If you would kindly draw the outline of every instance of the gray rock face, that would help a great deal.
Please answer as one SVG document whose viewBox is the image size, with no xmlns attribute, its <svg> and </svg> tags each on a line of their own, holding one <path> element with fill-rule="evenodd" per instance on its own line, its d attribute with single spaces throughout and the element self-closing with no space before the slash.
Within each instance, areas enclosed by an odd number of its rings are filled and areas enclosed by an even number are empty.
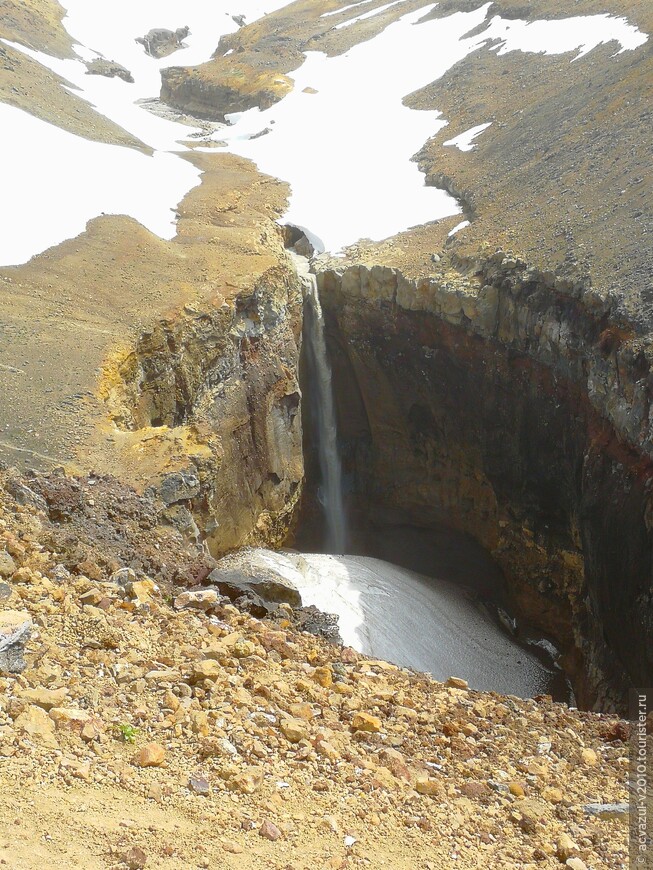
<svg viewBox="0 0 653 870">
<path fill-rule="evenodd" d="M 134 79 L 130 71 L 120 64 L 114 61 L 109 61 L 103 58 L 98 58 L 86 64 L 87 68 L 87 74 L 92 75 L 100 75 L 111 78 L 117 77 L 128 83 L 133 83 Z"/>
<path fill-rule="evenodd" d="M 208 579 L 219 588 L 222 593 L 236 598 L 244 593 L 252 593 L 267 603 L 285 603 L 298 608 L 302 603 L 301 596 L 293 584 L 284 578 L 268 557 L 265 550 L 245 550 L 229 555 L 220 560 L 217 568 L 212 571 Z"/>
<path fill-rule="evenodd" d="M 198 495 L 200 491 L 200 482 L 197 476 L 191 471 L 183 471 L 173 473 L 164 478 L 159 489 L 159 494 L 163 502 L 167 505 L 171 505 L 179 502 L 188 500 Z"/>
<path fill-rule="evenodd" d="M 604 804 L 596 803 L 589 804 L 584 807 L 584 811 L 588 815 L 597 817 L 601 819 L 616 819 L 628 822 L 629 816 L 630 808 L 628 803 L 624 802 L 622 803 L 608 803 Z"/>
<path fill-rule="evenodd" d="M 20 673 L 25 669 L 26 663 L 23 656 L 26 644 L 30 636 L 32 623 L 29 613 L 13 610 L 0 611 L 0 673 Z"/>
<path fill-rule="evenodd" d="M 0 578 L 5 578 L 11 576 L 16 569 L 16 565 L 10 554 L 5 551 L 0 551 Z"/>
<path fill-rule="evenodd" d="M 173 31 L 163 28 L 156 28 L 152 29 L 143 37 L 136 38 L 136 41 L 144 46 L 147 53 L 153 57 L 160 58 L 167 56 L 182 47 L 183 41 L 190 33 L 190 29 L 186 26 Z"/>
</svg>

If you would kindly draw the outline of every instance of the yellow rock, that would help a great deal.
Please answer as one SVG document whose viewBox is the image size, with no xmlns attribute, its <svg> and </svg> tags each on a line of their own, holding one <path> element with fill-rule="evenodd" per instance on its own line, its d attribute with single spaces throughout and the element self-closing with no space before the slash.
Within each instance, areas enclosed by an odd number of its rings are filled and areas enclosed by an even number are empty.
<svg viewBox="0 0 653 870">
<path fill-rule="evenodd" d="M 54 724 L 45 711 L 38 706 L 32 705 L 25 709 L 16 719 L 14 724 L 17 730 L 26 734 L 36 742 L 50 748 L 56 748 L 58 745 L 54 732 Z"/>
<path fill-rule="evenodd" d="M 566 833 L 562 833 L 557 840 L 556 849 L 556 854 L 559 860 L 564 863 L 578 851 L 578 847 L 570 837 Z"/>
<path fill-rule="evenodd" d="M 589 748 L 584 748 L 581 752 L 581 759 L 584 764 L 590 766 L 595 766 L 599 760 L 597 755 L 595 751 Z"/>
<path fill-rule="evenodd" d="M 311 721 L 314 717 L 313 707 L 307 703 L 303 702 L 301 703 L 294 703 L 290 705 L 289 711 L 294 718 L 306 721 Z"/>
<path fill-rule="evenodd" d="M 306 724 L 303 720 L 297 719 L 292 719 L 288 718 L 281 721 L 280 725 L 280 729 L 283 734 L 292 744 L 308 738 L 309 732 Z"/>
<path fill-rule="evenodd" d="M 319 754 L 331 761 L 337 761 L 341 757 L 339 752 L 328 740 L 321 740 L 316 743 L 316 748 Z"/>
<path fill-rule="evenodd" d="M 550 803 L 556 804 L 562 801 L 564 796 L 562 790 L 556 787 L 550 786 L 546 786 L 542 792 L 542 797 Z"/>
<path fill-rule="evenodd" d="M 415 785 L 415 789 L 419 794 L 431 796 L 435 797 L 443 795 L 443 787 L 439 781 L 425 775 L 418 777 Z"/>
<path fill-rule="evenodd" d="M 140 767 L 157 767 L 161 765 L 165 758 L 165 751 L 164 747 L 157 743 L 152 742 L 144 745 L 139 751 L 136 756 L 136 764 Z"/>
<path fill-rule="evenodd" d="M 467 689 L 468 685 L 467 681 L 461 678 L 455 677 L 451 676 L 453 677 L 449 677 L 445 683 L 445 686 L 452 688 L 461 689 Z"/>
<path fill-rule="evenodd" d="M 378 732 L 381 730 L 382 722 L 379 718 L 368 713 L 360 712 L 355 714 L 352 720 L 352 728 L 357 731 Z"/>
<path fill-rule="evenodd" d="M 207 659 L 193 664 L 192 678 L 196 681 L 206 679 L 211 680 L 215 680 L 224 675 L 224 671 L 223 666 L 213 659 Z"/>
<path fill-rule="evenodd" d="M 331 669 L 324 666 L 316 667 L 312 675 L 313 679 L 322 687 L 329 688 L 333 682 L 333 677 Z"/>
<path fill-rule="evenodd" d="M 65 700 L 68 694 L 68 690 L 64 688 L 55 689 L 53 690 L 40 687 L 32 689 L 24 689 L 19 692 L 20 697 L 41 708 L 48 711 L 55 707 L 60 706 Z"/>
<path fill-rule="evenodd" d="M 250 768 L 250 769 L 231 778 L 228 782 L 228 786 L 230 790 L 246 794 L 253 794 L 261 785 L 263 781 L 263 772 L 262 768 Z"/>
<path fill-rule="evenodd" d="M 518 782 L 511 782 L 509 785 L 509 789 L 510 793 L 516 797 L 525 797 L 525 792 L 523 786 Z"/>
</svg>

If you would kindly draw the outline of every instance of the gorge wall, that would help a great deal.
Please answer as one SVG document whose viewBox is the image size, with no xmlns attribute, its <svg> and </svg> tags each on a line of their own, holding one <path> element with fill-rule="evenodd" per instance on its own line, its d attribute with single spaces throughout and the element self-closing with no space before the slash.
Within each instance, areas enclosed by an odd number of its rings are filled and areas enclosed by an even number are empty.
<svg viewBox="0 0 653 870">
<path fill-rule="evenodd" d="M 293 270 L 281 264 L 265 273 L 252 287 L 217 306 L 186 305 L 180 315 L 163 320 L 141 334 L 134 348 L 107 365 L 101 387 L 113 424 L 119 429 L 129 451 L 143 452 L 151 442 L 156 456 L 180 451 L 173 471 L 164 468 L 149 481 L 168 508 L 168 518 L 197 542 L 204 541 L 215 556 L 246 543 L 279 544 L 284 538 L 302 486 L 303 472 L 300 396 L 297 375 L 301 325 L 301 288 Z"/>
<path fill-rule="evenodd" d="M 475 536 L 503 568 L 518 614 L 557 640 L 581 705 L 605 707 L 622 704 L 626 685 L 645 685 L 651 676 L 653 616 L 651 603 L 653 498 L 650 429 L 650 345 L 634 335 L 611 309 L 611 300 L 578 283 L 538 271 L 501 251 L 475 260 L 438 261 L 428 279 L 407 280 L 398 269 L 320 261 L 318 279 L 327 321 L 347 472 L 353 477 L 358 500 L 381 521 L 389 515 L 423 528 L 444 521 Z"/>
</svg>

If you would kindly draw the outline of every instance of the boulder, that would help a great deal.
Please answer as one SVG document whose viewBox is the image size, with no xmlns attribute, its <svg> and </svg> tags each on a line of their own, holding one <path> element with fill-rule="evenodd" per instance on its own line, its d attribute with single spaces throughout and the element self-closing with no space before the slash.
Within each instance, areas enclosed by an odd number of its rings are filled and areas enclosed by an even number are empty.
<svg viewBox="0 0 653 870">
<path fill-rule="evenodd" d="M 134 78 L 130 71 L 120 64 L 114 61 L 109 61 L 103 58 L 97 58 L 86 64 L 87 70 L 87 74 L 96 75 L 101 75 L 105 77 L 117 77 L 128 83 L 134 83 Z"/>
<path fill-rule="evenodd" d="M 188 36 L 190 32 L 189 28 L 185 26 L 174 31 L 163 28 L 152 28 L 145 36 L 137 38 L 135 41 L 144 46 L 147 53 L 151 56 L 157 58 L 162 58 L 172 53 L 182 47 L 184 39 Z"/>
<path fill-rule="evenodd" d="M 14 724 L 17 730 L 26 734 L 34 741 L 50 748 L 57 748 L 58 744 L 55 735 L 54 723 L 45 711 L 39 707 L 34 705 L 30 705 L 17 717 Z"/>
<path fill-rule="evenodd" d="M 212 571 L 208 578 L 224 594 L 235 600 L 244 593 L 252 593 L 267 603 L 286 603 L 294 607 L 301 606 L 301 596 L 296 587 L 269 561 L 265 550 L 246 549 L 225 557 L 218 562 L 218 566 Z"/>
</svg>

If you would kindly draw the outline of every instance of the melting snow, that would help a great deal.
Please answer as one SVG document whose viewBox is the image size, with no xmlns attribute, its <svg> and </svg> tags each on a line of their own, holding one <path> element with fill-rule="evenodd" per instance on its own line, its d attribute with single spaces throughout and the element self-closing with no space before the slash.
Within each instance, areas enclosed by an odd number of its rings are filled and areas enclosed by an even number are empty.
<svg viewBox="0 0 653 870">
<path fill-rule="evenodd" d="M 427 186 L 411 156 L 446 123 L 436 111 L 410 111 L 401 98 L 441 76 L 458 61 L 493 38 L 499 55 L 515 50 L 554 53 L 578 50 L 577 60 L 596 46 L 617 39 L 620 52 L 637 48 L 648 38 L 624 19 L 601 15 L 529 23 L 492 18 L 484 32 L 469 38 L 464 35 L 485 22 L 489 3 L 476 10 L 437 20 L 420 20 L 435 7 L 429 6 L 403 16 L 374 38 L 333 59 L 312 51 L 294 75 L 295 89 L 278 104 L 263 112 L 255 109 L 231 117 L 234 126 L 221 128 L 213 138 L 227 141 L 229 150 L 255 160 L 262 170 L 290 182 L 292 193 L 286 220 L 310 229 L 321 247 L 335 252 L 363 237 L 381 239 L 412 226 L 461 212 L 456 202 L 446 192 Z M 152 157 L 126 147 L 105 145 L 83 139 L 1 103 L 0 120 L 6 132 L 0 174 L 5 212 L 13 218 L 0 237 L 0 264 L 17 263 L 81 231 L 88 219 L 102 213 L 128 213 L 165 239 L 174 234 L 174 205 L 198 182 L 199 172 L 177 154 L 193 128 L 151 114 L 136 102 L 159 96 L 161 67 L 200 63 L 212 56 L 221 35 L 238 29 L 229 12 L 200 0 L 67 0 L 64 24 L 75 41 L 79 60 L 60 60 L 21 46 L 15 46 L 72 82 L 80 96 L 156 151 Z M 176 28 L 188 25 L 187 47 L 160 61 L 148 56 L 135 39 L 154 27 Z M 87 74 L 82 61 L 98 56 L 120 63 L 134 74 L 135 84 Z M 240 0 L 234 12 L 246 15 L 248 21 L 283 6 L 286 0 Z M 465 150 L 485 124 L 447 142 Z M 346 25 L 383 12 L 392 2 L 348 21 Z M 324 15 L 338 14 L 365 4 L 356 3 Z M 306 86 L 318 90 L 317 94 L 301 93 Z M 257 139 L 251 138 L 267 128 L 268 134 Z M 25 191 L 39 191 L 32 200 Z"/>
<path fill-rule="evenodd" d="M 491 126 L 492 121 L 471 128 L 455 137 L 444 142 L 443 146 L 455 146 L 460 150 L 464 152 L 474 150 L 475 146 L 474 141 L 477 136 L 486 129 Z"/>
<path fill-rule="evenodd" d="M 371 18 L 404 1 L 405 0 L 392 0 L 394 1 L 384 5 L 373 9 L 354 18 L 346 21 L 339 24 L 335 25 L 335 29 L 341 29 L 352 25 L 364 20 Z"/>
</svg>

